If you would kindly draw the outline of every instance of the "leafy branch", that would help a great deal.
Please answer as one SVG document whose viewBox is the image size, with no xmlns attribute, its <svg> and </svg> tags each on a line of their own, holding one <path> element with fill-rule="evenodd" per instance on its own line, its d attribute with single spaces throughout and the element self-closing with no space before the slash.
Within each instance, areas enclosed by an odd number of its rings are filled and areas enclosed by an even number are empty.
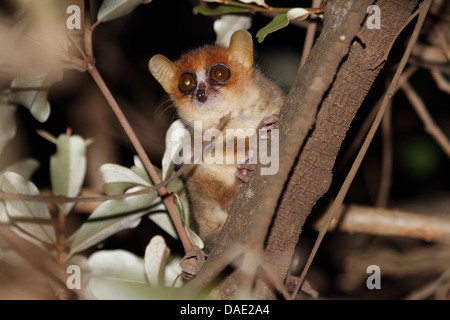
<svg viewBox="0 0 450 320">
<path fill-rule="evenodd" d="M 0 175 L 0 221 L 11 225 L 13 230 L 22 237 L 36 243 L 45 242 L 54 246 L 58 255 L 56 259 L 62 266 L 80 251 L 98 243 L 107 237 L 123 229 L 135 226 L 142 216 L 157 210 L 157 200 L 161 198 L 187 254 L 193 249 L 193 243 L 176 207 L 186 206 L 186 200 L 180 203 L 180 195 L 176 195 L 181 189 L 174 190 L 173 184 L 187 168 L 181 169 L 163 181 L 147 155 L 126 117 L 96 67 L 96 61 L 93 55 L 93 31 L 100 23 L 112 20 L 129 13 L 139 5 L 150 1 L 107 1 L 102 3 L 97 15 L 97 22 L 92 25 L 85 23 L 84 36 L 80 39 L 77 33 L 59 31 L 66 30 L 65 26 L 57 22 L 59 17 L 48 14 L 59 4 L 32 2 L 27 9 L 36 11 L 42 15 L 40 23 L 44 25 L 57 28 L 33 38 L 33 43 L 43 50 L 45 59 L 45 55 L 51 54 L 57 57 L 56 61 L 45 62 L 42 66 L 32 69 L 25 69 L 11 84 L 11 89 L 4 91 L 0 103 L 0 114 L 13 125 L 1 127 L 5 133 L 0 142 L 0 150 L 15 134 L 15 122 L 11 120 L 17 105 L 26 106 L 38 121 L 45 122 L 50 114 L 50 105 L 47 99 L 47 92 L 54 82 L 61 80 L 63 68 L 89 72 L 116 116 L 136 151 L 140 159 L 135 159 L 135 167 L 130 169 L 112 165 L 103 165 L 103 175 L 106 196 L 86 197 L 77 196 L 80 192 L 86 170 L 86 149 L 90 142 L 76 135 L 72 135 L 70 130 L 57 138 L 44 134 L 46 138 L 57 146 L 57 153 L 51 158 L 50 167 L 52 190 L 53 195 L 49 196 L 40 194 L 36 186 L 28 179 L 37 168 L 34 162 L 25 162 L 16 168 L 6 168 Z M 66 224 L 66 217 L 77 202 L 102 202 L 78 231 L 66 240 L 63 236 Z M 53 221 L 49 211 L 43 202 L 52 202 L 57 204 L 58 212 L 58 221 Z M 75 48 L 75 53 L 70 52 L 70 47 Z M 66 247 L 72 243 L 68 254 Z M 50 46 L 47 42 L 57 42 Z M 119 179 L 130 179 L 125 182 Z"/>
<path fill-rule="evenodd" d="M 276 14 L 271 22 L 257 32 L 256 37 L 260 43 L 264 40 L 267 35 L 283 28 L 289 25 L 291 21 L 298 20 L 305 20 L 312 14 L 319 14 L 323 13 L 323 8 L 290 8 L 270 7 L 263 1 L 245 1 L 241 0 L 241 2 L 228 0 L 210 0 L 209 2 L 216 2 L 221 4 L 215 7 L 203 6 L 196 6 L 192 9 L 194 14 L 201 14 L 207 16 L 213 16 L 231 14 L 255 13 L 255 12 Z M 258 5 L 249 4 L 244 2 L 256 2 Z"/>
</svg>

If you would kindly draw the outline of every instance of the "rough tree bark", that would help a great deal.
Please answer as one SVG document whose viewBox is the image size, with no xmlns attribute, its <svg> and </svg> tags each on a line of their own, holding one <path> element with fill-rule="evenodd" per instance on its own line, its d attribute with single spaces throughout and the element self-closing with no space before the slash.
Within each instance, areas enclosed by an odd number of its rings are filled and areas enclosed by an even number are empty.
<svg viewBox="0 0 450 320">
<path fill-rule="evenodd" d="M 352 121 L 384 64 L 393 42 L 417 5 L 417 1 L 413 0 L 394 1 L 390 0 L 380 0 L 375 3 L 381 10 L 381 29 L 370 29 L 363 23 L 357 35 L 358 39 L 353 42 L 348 57 L 341 65 L 329 93 L 324 98 L 317 116 L 316 127 L 308 139 L 296 164 L 280 203 L 266 245 L 266 259 L 273 265 L 278 278 L 285 279 L 292 256 L 304 223 L 317 200 L 327 192 L 332 180 L 332 170 L 339 150 Z M 263 281 L 258 281 L 257 292 L 262 298 L 274 298 L 273 293 Z"/>
<path fill-rule="evenodd" d="M 230 215 L 199 277 L 189 284 L 187 288 L 198 288 L 199 283 L 213 279 L 214 274 L 209 272 L 208 266 L 214 263 L 226 250 L 239 241 L 257 250 L 265 249 L 265 258 L 272 266 L 277 278 L 283 281 L 286 276 L 292 256 L 304 223 L 316 201 L 326 193 L 331 183 L 333 165 L 347 131 L 357 111 L 371 87 L 381 68 L 395 38 L 417 4 L 417 0 L 379 0 L 338 0 L 326 2 L 324 27 L 304 67 L 299 73 L 280 115 L 280 170 L 275 176 L 265 176 L 254 175 L 251 182 L 242 188 L 230 211 Z M 239 287 L 240 271 L 237 267 L 218 287 L 222 299 L 231 299 Z M 374 2 L 381 8 L 381 29 L 369 29 L 365 26 L 366 8 Z M 262 298 L 275 298 L 275 292 L 264 282 L 258 279 L 256 294 Z"/>
</svg>

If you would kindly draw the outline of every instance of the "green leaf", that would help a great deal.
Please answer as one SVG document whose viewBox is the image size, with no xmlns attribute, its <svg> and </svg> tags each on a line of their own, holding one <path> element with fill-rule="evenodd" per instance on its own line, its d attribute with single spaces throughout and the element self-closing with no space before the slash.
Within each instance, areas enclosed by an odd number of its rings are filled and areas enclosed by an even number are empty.
<svg viewBox="0 0 450 320">
<path fill-rule="evenodd" d="M 268 24 L 257 32 L 256 37 L 257 38 L 259 43 L 260 43 L 264 40 L 267 35 L 283 28 L 289 25 L 289 20 L 287 16 L 287 13 L 283 13 L 279 15 L 278 15 Z"/>
<path fill-rule="evenodd" d="M 100 275 L 105 278 L 119 279 L 132 282 L 148 284 L 144 267 L 144 259 L 124 250 L 119 249 L 117 250 L 103 250 L 93 253 L 88 259 L 88 266 L 94 275 Z"/>
<path fill-rule="evenodd" d="M 0 172 L 0 182 L 2 178 L 1 175 L 6 172 L 12 172 L 16 173 L 29 180 L 34 173 L 39 167 L 39 163 L 36 159 L 29 159 L 21 160 L 7 167 Z M 26 240 L 34 243 L 37 245 L 42 245 L 42 243 L 29 235 L 18 228 L 12 225 L 7 213 L 5 204 L 0 201 L 0 223 L 11 225 L 11 229 L 21 237 Z"/>
<path fill-rule="evenodd" d="M 77 135 L 69 136 L 61 134 L 56 141 L 57 152 L 50 157 L 50 173 L 53 195 L 61 195 L 69 197 L 75 197 L 79 195 L 81 187 L 84 181 L 86 170 L 86 141 L 81 137 Z M 67 203 L 57 206 L 67 215 L 73 207 L 75 203 Z"/>
<path fill-rule="evenodd" d="M 88 259 L 88 269 L 90 272 L 85 291 L 94 299 L 116 300 L 131 299 L 135 300 L 142 299 L 155 299 L 160 296 L 158 292 L 155 292 L 149 284 L 145 274 L 144 265 L 144 259 L 124 250 L 102 250 L 94 253 Z"/>
<path fill-rule="evenodd" d="M 170 254 L 170 250 L 167 246 L 165 242 L 163 237 L 157 235 L 152 238 L 147 246 L 145 251 L 144 262 L 145 272 L 148 280 L 152 286 L 156 288 L 157 287 L 164 283 L 163 282 L 167 260 Z"/>
<path fill-rule="evenodd" d="M 133 158 L 134 162 L 134 166 L 131 167 L 130 170 L 146 181 L 150 183 L 151 183 L 151 179 L 144 166 L 142 162 L 138 156 L 136 155 L 135 154 Z M 158 168 L 154 167 L 156 170 L 160 170 Z"/>
<path fill-rule="evenodd" d="M 173 290 L 172 288 L 160 287 L 156 289 L 149 285 L 145 272 L 144 259 L 134 254 L 124 250 L 105 250 L 97 251 L 88 258 L 88 268 L 87 272 L 89 272 L 88 281 L 85 290 L 89 298 L 96 299 L 119 300 L 144 300 L 165 299 L 169 300 L 178 299 L 188 299 L 193 297 L 191 296 L 182 295 L 179 290 Z M 170 279 L 166 279 L 169 287 L 181 272 L 178 261 L 174 258 L 171 262 L 169 273 Z M 173 264 L 178 264 L 178 269 Z"/>
<path fill-rule="evenodd" d="M 15 112 L 17 108 L 16 106 L 8 103 L 3 95 L 0 99 L 0 155 L 4 148 L 11 139 L 13 139 L 16 133 L 16 127 Z"/>
<path fill-rule="evenodd" d="M 56 243 L 56 234 L 52 222 L 50 213 L 45 203 L 29 201 L 15 200 L 5 200 L 6 211 L 9 217 L 18 227 L 40 240 L 45 242 L 52 243 Z M 7 172 L 1 175 L 0 187 L 3 192 L 30 195 L 39 195 L 39 191 L 34 184 L 15 172 Z"/>
<path fill-rule="evenodd" d="M 152 212 L 152 213 L 148 215 L 149 219 L 152 221 L 168 234 L 173 238 L 179 240 L 178 235 L 176 230 L 171 220 L 167 211 L 166 212 L 164 206 L 160 208 L 164 210 L 164 212 L 155 212 L 157 213 Z"/>
<path fill-rule="evenodd" d="M 27 69 L 12 81 L 8 97 L 10 102 L 22 105 L 29 109 L 34 118 L 40 122 L 44 122 L 48 119 L 50 112 L 50 105 L 47 99 L 48 89 L 53 83 L 62 79 L 63 73 L 61 69 Z"/>
<path fill-rule="evenodd" d="M 171 124 L 166 133 L 165 142 L 166 148 L 162 160 L 162 179 L 165 180 L 173 173 L 175 165 L 173 160 L 176 155 L 178 155 L 183 145 L 183 142 L 186 143 L 185 138 L 185 134 L 189 134 L 187 130 L 181 120 L 176 120 Z"/>
<path fill-rule="evenodd" d="M 158 292 L 148 284 L 109 277 L 103 277 L 98 275 L 90 277 L 87 287 L 87 291 L 88 299 L 95 300 L 159 300 L 163 297 L 168 300 L 172 300 L 173 296 L 166 293 L 162 293 L 160 288 L 158 288 Z"/>
<path fill-rule="evenodd" d="M 128 189 L 136 186 L 151 187 L 151 184 L 136 173 L 131 169 L 115 164 L 104 164 L 98 169 L 105 183 L 103 189 L 104 192 L 109 195 L 122 194 Z"/>
<path fill-rule="evenodd" d="M 143 215 L 149 213 L 155 200 L 158 195 L 156 191 L 148 194 L 139 195 L 117 200 L 109 200 L 104 202 L 91 214 L 87 220 L 78 231 L 74 240 L 71 246 L 71 252 L 75 253 L 97 244 L 112 235 L 122 230 L 136 227 L 139 223 Z M 128 192 L 132 192 L 142 190 L 142 187 L 136 187 L 128 190 Z"/>
<path fill-rule="evenodd" d="M 142 4 L 148 4 L 153 0 L 103 0 L 98 12 L 97 16 L 97 20 L 103 22 L 109 21 L 126 15 L 130 13 L 138 6 Z"/>
<path fill-rule="evenodd" d="M 226 14 L 231 13 L 241 13 L 250 12 L 251 10 L 252 9 L 245 8 L 229 5 L 220 5 L 214 8 L 211 8 L 203 6 L 195 6 L 193 9 L 193 13 L 196 14 L 201 14 L 207 16 L 213 16 Z"/>
<path fill-rule="evenodd" d="M 278 16 L 274 17 L 272 21 L 264 27 L 257 32 L 256 36 L 260 44 L 263 41 L 267 35 L 288 26 L 291 20 L 303 20 L 308 19 L 309 13 L 306 9 L 302 8 L 294 8 L 285 13 L 279 14 Z"/>
</svg>

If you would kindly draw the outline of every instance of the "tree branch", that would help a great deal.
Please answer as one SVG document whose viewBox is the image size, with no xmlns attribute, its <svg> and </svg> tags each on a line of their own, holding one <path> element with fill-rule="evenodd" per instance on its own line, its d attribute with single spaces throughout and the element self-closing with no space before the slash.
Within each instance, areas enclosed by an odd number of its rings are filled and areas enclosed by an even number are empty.
<svg viewBox="0 0 450 320">
<path fill-rule="evenodd" d="M 355 205 L 351 205 L 341 208 L 340 212 L 332 221 L 327 231 L 335 230 L 344 231 L 350 233 L 356 232 L 387 236 L 401 236 L 431 241 L 448 242 L 450 239 L 450 218 L 445 215 L 431 214 L 422 214 L 400 210 L 392 209 L 377 208 Z M 324 218 L 322 218 L 314 224 L 317 230 L 321 230 L 324 226 Z"/>
</svg>

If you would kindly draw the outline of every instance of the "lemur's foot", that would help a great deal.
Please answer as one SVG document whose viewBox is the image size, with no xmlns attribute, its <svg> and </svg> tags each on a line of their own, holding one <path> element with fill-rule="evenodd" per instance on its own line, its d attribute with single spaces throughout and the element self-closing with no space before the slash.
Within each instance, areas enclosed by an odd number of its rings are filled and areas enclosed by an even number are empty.
<svg viewBox="0 0 450 320">
<path fill-rule="evenodd" d="M 248 176 L 248 172 L 256 170 L 256 164 L 251 164 L 250 161 L 250 157 L 247 156 L 242 163 L 237 166 L 238 169 L 235 175 L 240 181 L 242 183 L 247 183 L 250 181 L 250 177 Z"/>
</svg>

